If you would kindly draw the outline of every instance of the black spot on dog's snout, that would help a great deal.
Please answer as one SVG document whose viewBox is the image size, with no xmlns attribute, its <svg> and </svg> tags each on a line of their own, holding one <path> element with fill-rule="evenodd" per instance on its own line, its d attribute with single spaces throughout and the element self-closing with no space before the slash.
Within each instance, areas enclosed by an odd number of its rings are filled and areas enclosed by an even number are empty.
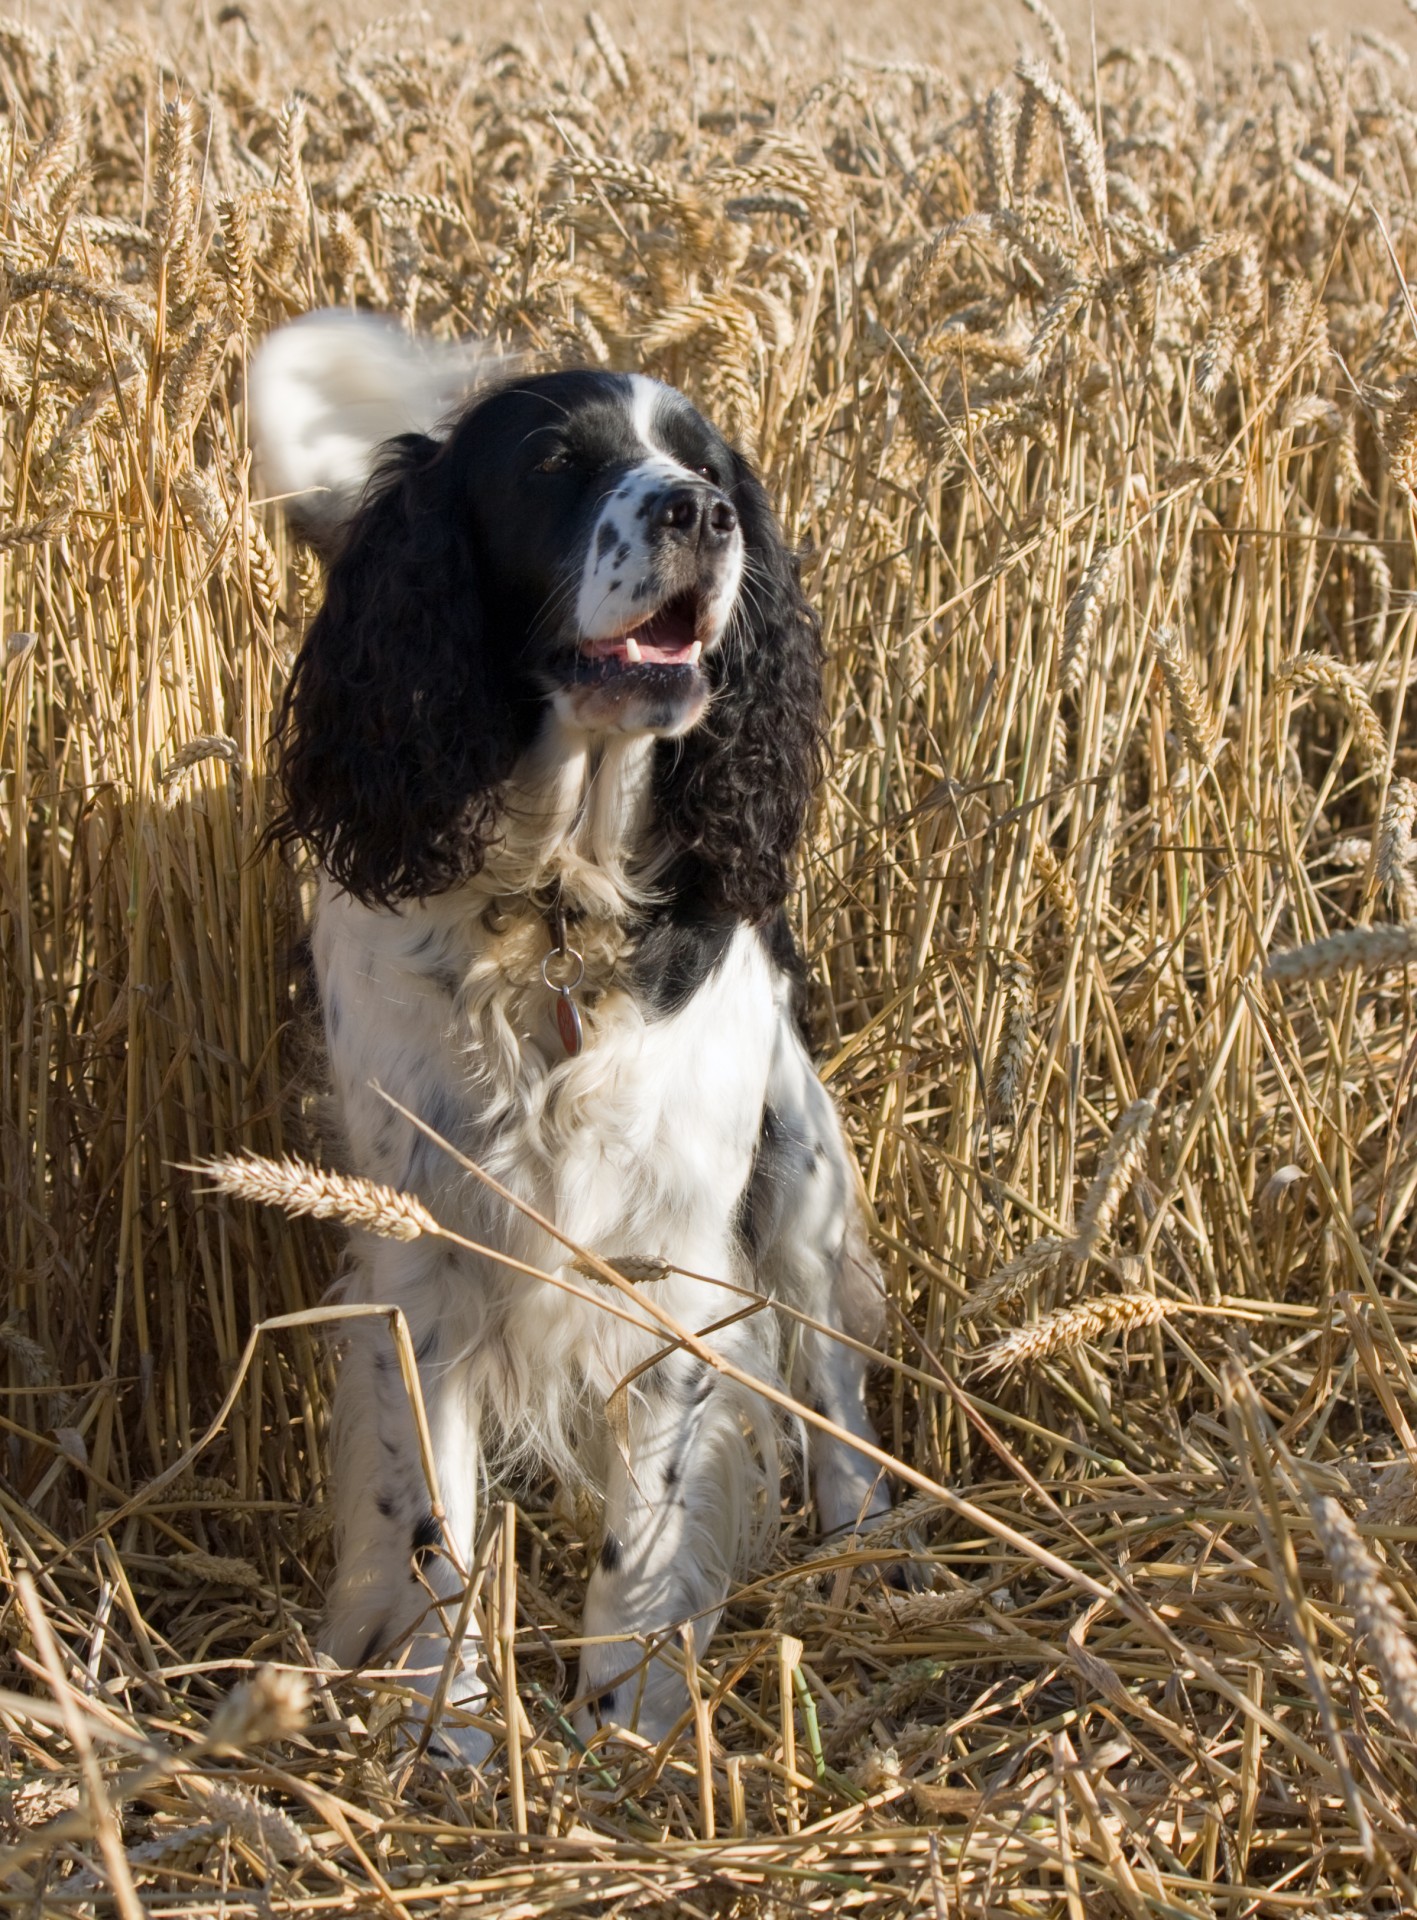
<svg viewBox="0 0 1417 1920">
<path fill-rule="evenodd" d="M 392 1519 L 396 1511 L 395 1503 L 388 1495 L 380 1494 L 376 1499 L 376 1509 L 380 1516 L 386 1519 Z"/>
<path fill-rule="evenodd" d="M 599 1564 L 602 1570 L 609 1574 L 615 1573 L 621 1564 L 622 1554 L 621 1544 L 617 1536 L 611 1531 L 607 1531 L 602 1542 L 599 1555 Z"/>
<path fill-rule="evenodd" d="M 619 529 L 612 523 L 605 521 L 600 526 L 596 541 L 596 556 L 598 562 L 603 560 L 620 538 Z"/>
<path fill-rule="evenodd" d="M 624 541 L 618 549 L 615 558 L 615 564 L 622 567 L 628 559 L 631 549 L 629 541 Z"/>
<path fill-rule="evenodd" d="M 610 1689 L 599 1695 L 593 1703 L 595 1712 L 602 1718 L 609 1716 L 614 1710 L 616 1695 L 615 1689 Z"/>
<path fill-rule="evenodd" d="M 620 588 L 623 581 L 619 578 L 615 578 L 610 582 L 608 591 L 615 594 Z"/>
</svg>

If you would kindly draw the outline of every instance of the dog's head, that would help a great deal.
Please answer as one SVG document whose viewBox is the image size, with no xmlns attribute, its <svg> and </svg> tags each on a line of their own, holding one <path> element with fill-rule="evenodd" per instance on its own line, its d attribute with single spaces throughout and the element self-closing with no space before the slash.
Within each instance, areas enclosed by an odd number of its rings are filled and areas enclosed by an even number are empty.
<svg viewBox="0 0 1417 1920">
<path fill-rule="evenodd" d="M 680 393 L 645 377 L 592 370 L 495 379 L 437 428 L 471 364 L 439 362 L 378 321 L 318 314 L 272 337 L 252 365 L 252 416 L 266 484 L 329 559 L 328 594 L 299 657 L 281 717 L 281 768 L 287 807 L 278 829 L 309 841 L 330 873 L 357 896 L 386 903 L 436 892 L 476 872 L 498 825 L 499 792 L 550 716 L 573 735 L 649 734 L 663 741 L 655 769 L 656 827 L 721 907 L 758 919 L 780 902 L 817 769 L 820 691 L 819 636 L 760 482 L 744 460 Z"/>
</svg>

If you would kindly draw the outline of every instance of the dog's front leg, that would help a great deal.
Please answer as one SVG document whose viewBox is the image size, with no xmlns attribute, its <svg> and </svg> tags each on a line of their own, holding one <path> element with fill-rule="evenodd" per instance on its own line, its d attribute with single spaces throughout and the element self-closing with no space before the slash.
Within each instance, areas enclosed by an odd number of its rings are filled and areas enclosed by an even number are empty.
<svg viewBox="0 0 1417 1920">
<path fill-rule="evenodd" d="M 340 1557 L 320 1644 L 343 1666 L 354 1668 L 394 1659 L 407 1644 L 406 1678 L 418 1692 L 431 1697 L 442 1687 L 445 1668 L 450 1668 L 437 1738 L 473 1765 L 487 1758 L 491 1739 L 459 1712 L 477 1712 L 487 1695 L 479 1670 L 479 1644 L 470 1623 L 456 1649 L 449 1644 L 460 1613 L 474 1545 L 478 1467 L 478 1412 L 469 1397 L 464 1367 L 441 1360 L 436 1327 L 411 1326 L 445 1519 L 435 1522 L 414 1418 L 388 1327 L 378 1322 L 358 1324 L 341 1365 L 335 1398 L 334 1467 Z"/>
<path fill-rule="evenodd" d="M 640 1376 L 626 1392 L 626 1418 L 614 1421 L 606 1488 L 604 1536 L 588 1587 L 579 1688 L 579 1725 L 585 1735 L 602 1723 L 624 1726 L 658 1742 L 689 1707 L 681 1662 L 665 1655 L 666 1642 L 679 1646 L 683 1623 L 692 1623 L 696 1649 L 702 1653 L 718 1621 L 762 1470 L 745 1441 L 739 1393 L 710 1368 L 680 1353 Z"/>
</svg>

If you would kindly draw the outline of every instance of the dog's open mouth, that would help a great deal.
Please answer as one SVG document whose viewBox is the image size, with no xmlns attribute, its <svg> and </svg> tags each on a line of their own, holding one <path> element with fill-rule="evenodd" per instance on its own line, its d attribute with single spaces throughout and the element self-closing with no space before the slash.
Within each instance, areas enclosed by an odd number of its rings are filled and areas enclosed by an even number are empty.
<svg viewBox="0 0 1417 1920">
<path fill-rule="evenodd" d="M 702 604 L 699 594 L 691 590 L 669 599 L 639 624 L 617 635 L 583 641 L 578 648 L 577 678 L 600 678 L 638 668 L 696 668 L 703 650 L 698 633 Z"/>
</svg>

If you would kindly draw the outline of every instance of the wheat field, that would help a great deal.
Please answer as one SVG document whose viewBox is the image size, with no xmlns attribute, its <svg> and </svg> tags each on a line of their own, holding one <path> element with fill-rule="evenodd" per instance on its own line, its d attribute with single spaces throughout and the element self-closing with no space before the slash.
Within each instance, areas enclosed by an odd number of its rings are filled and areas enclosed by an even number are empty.
<svg viewBox="0 0 1417 1920">
<path fill-rule="evenodd" d="M 905 1914 L 1151 1920 L 1417 1913 L 1417 1002 L 1417 734 L 1405 710 L 1417 632 L 1417 314 L 1405 283 L 1417 166 L 1417 20 L 1389 33 L 1347 21 L 1279 53 L 1249 13 L 1194 62 L 1174 44 L 1066 32 L 1040 0 L 967 60 L 906 32 L 856 45 L 785 10 L 640 30 L 595 15 L 523 13 L 520 27 L 249 5 L 166 10 L 0 19 L 4 171 L 0 282 L 0 926 L 0 1246 L 0 1894 L 14 1915 L 431 1915 L 446 1901 L 495 1916 Z M 253 344 L 290 315 L 344 302 L 558 363 L 644 367 L 683 386 L 762 463 L 825 619 L 834 756 L 794 910 L 812 965 L 815 1038 L 861 1157 L 892 1309 L 874 1395 L 881 1433 L 902 1468 L 897 1511 L 865 1539 L 819 1548 L 789 1485 L 780 1548 L 691 1672 L 694 1724 L 673 1749 L 582 1748 L 562 1715 L 595 1519 L 540 1485 L 493 1486 L 475 1576 L 489 1647 L 496 1756 L 483 1779 L 437 1767 L 404 1736 L 400 1675 L 334 1676 L 310 1652 L 331 1551 L 323 1495 L 338 1218 L 390 1203 L 342 1182 L 323 1141 L 303 931 L 309 878 L 268 851 L 270 719 L 321 580 L 254 490 L 242 394 Z M 220 1180 L 189 1169 L 235 1155 L 298 1164 Z"/>
</svg>

